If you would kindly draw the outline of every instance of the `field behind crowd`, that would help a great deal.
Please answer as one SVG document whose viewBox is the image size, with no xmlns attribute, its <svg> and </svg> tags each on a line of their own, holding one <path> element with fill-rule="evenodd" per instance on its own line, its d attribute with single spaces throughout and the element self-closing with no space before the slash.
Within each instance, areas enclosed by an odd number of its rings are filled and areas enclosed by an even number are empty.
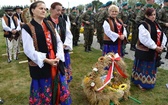
<svg viewBox="0 0 168 105">
<path fill-rule="evenodd" d="M 19 60 L 13 61 L 11 63 L 7 63 L 7 56 L 3 54 L 7 53 L 6 52 L 6 48 L 5 39 L 3 36 L 3 34 L 1 26 L 0 27 L 0 98 L 1 98 L 5 101 L 3 105 L 28 105 L 29 92 L 31 79 L 29 75 L 28 67 L 28 63 L 23 63 L 19 64 L 20 61 L 23 61 L 27 59 L 24 53 L 20 53 L 19 56 Z M 71 60 L 73 72 L 73 79 L 69 85 L 73 103 L 71 104 L 74 105 L 89 105 L 89 104 L 83 91 L 81 84 L 82 80 L 86 74 L 92 70 L 92 66 L 97 60 L 101 55 L 101 51 L 93 49 L 93 51 L 89 53 L 84 52 L 84 50 L 83 45 L 78 45 L 80 46 L 74 47 L 73 53 L 71 55 Z M 168 90 L 165 85 L 168 81 L 168 70 L 159 69 L 158 71 L 157 78 L 156 87 L 152 90 L 148 91 L 144 91 L 140 90 L 135 86 L 131 84 L 131 96 L 137 99 L 141 102 L 141 105 L 168 105 Z M 121 105 L 140 105 L 134 101 L 130 99 L 126 101 L 122 100 L 121 101 Z M 127 69 L 129 73 L 130 74 L 131 74 L 131 70 L 133 63 L 134 62 L 128 59 L 124 59 L 127 64 L 128 68 Z"/>
</svg>

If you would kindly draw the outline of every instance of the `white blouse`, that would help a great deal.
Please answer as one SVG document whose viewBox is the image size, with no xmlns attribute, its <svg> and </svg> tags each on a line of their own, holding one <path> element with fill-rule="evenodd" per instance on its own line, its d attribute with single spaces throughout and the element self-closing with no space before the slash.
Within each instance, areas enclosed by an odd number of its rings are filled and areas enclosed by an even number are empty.
<svg viewBox="0 0 168 105">
<path fill-rule="evenodd" d="M 141 24 L 138 29 L 139 29 L 139 35 L 138 36 L 141 43 L 150 49 L 156 49 L 157 45 L 156 44 L 152 39 L 149 31 Z M 161 45 L 164 49 L 167 41 L 167 40 L 166 36 L 163 32 L 163 39 Z"/>
<path fill-rule="evenodd" d="M 114 42 L 119 38 L 119 34 L 111 30 L 109 23 L 105 20 L 103 24 L 104 33 Z M 127 32 L 125 28 L 124 26 L 124 29 L 123 34 L 126 38 L 127 36 Z"/>
<path fill-rule="evenodd" d="M 65 50 L 73 50 L 73 36 L 71 32 L 67 22 L 65 20 L 66 24 L 66 28 L 65 35 L 65 40 L 63 44 L 64 45 L 66 45 Z M 56 26 L 56 30 L 60 31 L 60 27 L 58 26 L 57 25 L 58 24 L 55 24 Z"/>
<path fill-rule="evenodd" d="M 23 46 L 24 52 L 28 58 L 29 58 L 41 68 L 44 66 L 44 62 L 43 62 L 46 57 L 46 53 L 43 53 L 35 50 L 35 49 L 32 37 L 30 36 L 28 32 L 24 29 L 22 29 L 22 36 Z M 65 61 L 63 48 L 63 44 L 61 40 L 59 35 L 58 34 L 56 30 L 56 37 L 57 41 L 56 39 L 57 45 L 57 51 L 56 55 L 60 60 L 64 62 Z"/>
<path fill-rule="evenodd" d="M 71 32 L 67 22 L 66 23 L 66 30 L 65 35 L 66 33 L 65 38 L 65 42 L 62 44 L 67 46 L 64 48 L 67 50 L 73 50 L 73 36 Z"/>
</svg>

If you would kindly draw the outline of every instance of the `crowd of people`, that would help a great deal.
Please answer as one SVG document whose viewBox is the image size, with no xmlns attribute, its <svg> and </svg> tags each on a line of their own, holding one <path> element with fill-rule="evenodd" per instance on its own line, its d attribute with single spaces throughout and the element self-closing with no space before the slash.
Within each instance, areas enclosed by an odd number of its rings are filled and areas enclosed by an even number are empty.
<svg viewBox="0 0 168 105">
<path fill-rule="evenodd" d="M 121 8 L 110 1 L 100 6 L 96 14 L 93 10 L 93 4 L 88 4 L 86 8 L 86 12 L 82 12 L 80 13 L 77 7 L 73 7 L 70 14 L 66 14 L 66 10 L 60 2 L 53 2 L 48 10 L 49 14 L 50 15 L 46 16 L 47 12 L 45 2 L 41 1 L 36 1 L 31 4 L 29 8 L 29 11 L 31 19 L 29 22 L 24 22 L 23 16 L 21 16 L 23 8 L 18 6 L 14 8 L 5 8 L 5 14 L 2 19 L 2 27 L 4 31 L 4 37 L 6 38 L 7 52 L 8 57 L 6 62 L 10 63 L 13 59 L 17 61 L 21 43 L 28 60 L 30 75 L 32 79 L 30 89 L 30 93 L 29 104 L 32 105 L 40 104 L 55 105 L 70 105 L 72 102 L 68 85 L 72 78 L 72 71 L 69 51 L 73 50 L 73 46 L 78 46 L 80 34 L 80 28 L 84 27 L 83 37 L 84 35 L 84 52 L 92 52 L 91 45 L 96 31 L 97 41 L 100 45 L 100 49 L 102 50 L 102 56 L 110 52 L 118 53 L 121 57 L 130 52 L 125 52 L 126 44 L 128 44 L 128 36 L 132 33 L 131 45 L 130 50 L 135 51 L 135 57 L 131 77 L 131 81 L 142 90 L 146 90 L 154 88 L 156 80 L 157 69 L 161 64 L 161 56 L 162 52 L 167 49 L 165 58 L 168 59 L 168 49 L 166 48 L 168 33 L 168 18 L 167 20 L 168 12 L 168 0 L 164 0 L 164 6 L 159 9 L 154 9 L 153 5 L 155 1 L 153 0 L 146 0 L 146 3 L 143 7 L 141 2 L 137 2 L 134 7 L 129 7 L 127 2 L 123 2 Z"/>
</svg>

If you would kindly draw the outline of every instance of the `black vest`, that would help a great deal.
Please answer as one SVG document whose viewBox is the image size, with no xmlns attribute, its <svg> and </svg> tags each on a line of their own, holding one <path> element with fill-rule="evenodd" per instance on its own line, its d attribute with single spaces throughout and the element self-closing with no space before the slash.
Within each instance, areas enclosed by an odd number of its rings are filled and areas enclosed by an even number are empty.
<svg viewBox="0 0 168 105">
<path fill-rule="evenodd" d="M 5 22 L 8 27 L 11 27 L 11 24 L 10 23 L 11 23 L 11 21 L 10 18 L 6 15 L 3 18 L 4 18 Z M 4 37 L 11 38 L 12 37 L 12 33 L 11 32 L 7 32 L 7 31 L 3 30 L 4 31 Z M 18 24 L 17 24 L 17 21 L 15 20 L 15 16 L 12 16 L 12 19 L 14 23 L 15 29 L 17 28 Z M 18 32 L 15 34 L 16 36 L 15 37 L 17 38 L 20 34 Z M 6 22 L 5 18 L 7 19 L 7 23 Z M 8 23 L 8 24 L 7 24 Z"/>
<path fill-rule="evenodd" d="M 105 44 L 114 45 L 118 45 L 118 41 L 121 39 L 117 39 L 114 43 L 112 40 L 106 41 L 108 40 L 103 40 L 104 45 Z M 112 22 L 113 24 L 114 25 L 109 27 L 114 27 L 114 30 L 111 31 L 118 33 L 117 24 L 116 24 L 114 19 L 110 17 L 109 18 Z M 123 24 L 121 30 L 123 31 L 120 33 L 123 33 L 124 29 Z M 122 24 L 118 19 L 117 20 L 118 23 Z M 123 44 L 124 42 L 122 39 L 121 43 Z M 107 19 L 106 20 L 109 24 L 109 20 Z"/>
<path fill-rule="evenodd" d="M 44 33 L 43 30 L 42 26 L 39 24 L 34 20 L 33 19 L 30 23 L 35 27 L 35 31 L 37 40 L 38 51 L 43 53 L 47 53 L 47 58 L 49 58 L 49 52 L 46 42 L 46 38 Z M 30 76 L 34 79 L 39 79 L 51 77 L 51 66 L 49 64 L 45 63 L 44 62 L 44 66 L 42 68 L 38 68 L 40 67 L 36 65 L 34 66 L 30 66 L 29 64 Z M 45 19 L 44 22 L 49 30 L 51 34 L 52 43 L 54 51 L 55 54 L 57 51 L 56 36 L 54 35 L 54 31 L 47 22 Z M 24 26 L 23 24 L 23 28 L 31 35 L 32 38 L 32 34 L 30 29 L 28 25 L 26 24 Z M 28 58 L 29 63 L 32 60 Z"/>
<path fill-rule="evenodd" d="M 21 16 L 21 14 L 19 14 L 15 13 L 14 16 L 16 16 L 18 19 L 19 20 L 22 22 L 23 22 L 23 20 Z"/>
<path fill-rule="evenodd" d="M 59 26 L 60 30 L 60 37 L 62 42 L 64 43 L 65 42 L 66 32 L 66 23 L 65 19 L 64 19 L 61 17 L 58 18 L 59 23 L 57 24 L 58 26 L 57 27 L 56 24 L 52 21 L 52 20 L 50 16 L 50 14 L 47 18 L 48 20 L 52 22 L 54 27 L 55 27 L 56 30 L 57 28 Z M 70 50 L 64 50 L 64 52 L 68 52 Z"/>
<path fill-rule="evenodd" d="M 150 21 L 149 19 L 145 19 L 145 22 L 142 22 L 143 26 L 148 30 L 149 30 L 152 40 L 156 43 L 157 43 L 157 31 L 156 27 L 157 25 L 159 29 L 162 33 L 161 32 L 160 42 L 162 42 L 163 38 L 163 32 L 159 25 L 155 22 Z M 149 49 L 149 51 L 143 51 L 136 49 L 135 53 L 135 57 L 138 59 L 146 61 L 153 61 L 155 56 L 156 51 L 152 49 Z M 139 44 L 144 45 L 142 43 Z"/>
</svg>

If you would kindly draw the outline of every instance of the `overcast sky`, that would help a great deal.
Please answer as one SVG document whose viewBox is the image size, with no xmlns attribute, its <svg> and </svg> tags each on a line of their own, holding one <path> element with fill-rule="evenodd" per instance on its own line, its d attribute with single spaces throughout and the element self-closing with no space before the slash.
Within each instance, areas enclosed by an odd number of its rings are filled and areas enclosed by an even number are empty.
<svg viewBox="0 0 168 105">
<path fill-rule="evenodd" d="M 69 5 L 69 7 L 72 8 L 73 6 L 77 6 L 81 4 L 84 5 L 90 3 L 92 3 L 90 2 L 94 0 L 41 0 L 44 1 L 48 8 L 50 7 L 51 3 L 55 2 L 56 1 L 62 3 L 63 6 L 67 8 L 68 8 L 68 3 Z M 20 5 L 18 6 L 24 5 L 22 6 L 26 5 L 30 5 L 30 3 L 31 5 L 30 0 L 0 0 L 1 2 L 0 3 L 0 7 L 5 6 L 9 6 L 9 5 L 13 6 Z M 110 0 L 98 0 L 104 3 L 105 3 Z"/>
</svg>

